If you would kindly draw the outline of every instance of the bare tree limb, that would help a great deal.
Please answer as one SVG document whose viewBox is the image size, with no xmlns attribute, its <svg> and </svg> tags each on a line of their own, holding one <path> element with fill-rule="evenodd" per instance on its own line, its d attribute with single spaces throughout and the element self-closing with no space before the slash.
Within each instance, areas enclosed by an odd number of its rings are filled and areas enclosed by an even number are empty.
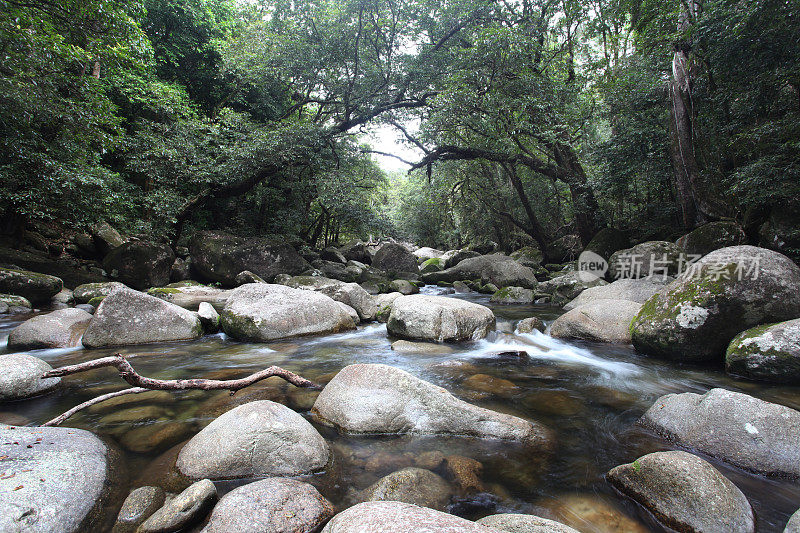
<svg viewBox="0 0 800 533">
<path fill-rule="evenodd" d="M 111 398 L 127 394 L 135 394 L 151 390 L 229 390 L 232 394 L 241 389 L 270 377 L 279 377 L 298 387 L 320 390 L 321 386 L 292 372 L 277 366 L 272 366 L 243 378 L 230 380 L 192 379 L 164 380 L 149 378 L 138 374 L 125 357 L 119 354 L 50 370 L 42 375 L 42 379 L 65 376 L 104 367 L 116 367 L 122 379 L 134 387 L 132 388 L 103 395 L 83 403 L 42 425 L 58 425 L 82 409 Z"/>
</svg>

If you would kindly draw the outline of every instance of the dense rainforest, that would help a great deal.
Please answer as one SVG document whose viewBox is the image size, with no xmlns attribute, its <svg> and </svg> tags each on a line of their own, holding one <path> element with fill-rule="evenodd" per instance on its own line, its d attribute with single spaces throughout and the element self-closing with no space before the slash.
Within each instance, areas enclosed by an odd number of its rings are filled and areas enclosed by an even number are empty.
<svg viewBox="0 0 800 533">
<path fill-rule="evenodd" d="M 587 244 L 600 228 L 611 226 L 631 233 L 635 241 L 674 238 L 709 220 L 736 219 L 752 240 L 797 254 L 800 187 L 800 16 L 796 2 L 719 0 L 658 2 L 648 0 L 376 1 L 88 0 L 0 1 L 0 214 L 3 234 L 19 243 L 41 223 L 57 223 L 70 233 L 105 220 L 125 233 L 178 244 L 195 229 L 222 229 L 243 235 L 290 236 L 316 247 L 357 238 L 389 236 L 443 249 L 492 243 L 506 252 L 531 243 L 555 256 Z M 396 133 L 398 151 L 373 149 L 368 134 L 378 128 Z M 385 171 L 377 158 L 405 161 Z"/>
</svg>

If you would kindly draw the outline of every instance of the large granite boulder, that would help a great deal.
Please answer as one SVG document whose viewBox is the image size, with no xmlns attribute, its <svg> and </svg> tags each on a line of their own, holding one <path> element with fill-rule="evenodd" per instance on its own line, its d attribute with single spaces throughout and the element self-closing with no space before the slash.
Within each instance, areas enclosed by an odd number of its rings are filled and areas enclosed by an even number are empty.
<svg viewBox="0 0 800 533">
<path fill-rule="evenodd" d="M 207 303 L 220 312 L 225 306 L 232 291 L 211 286 L 199 284 L 182 284 L 178 283 L 163 287 L 151 288 L 146 293 L 186 309 L 194 311 L 199 309 L 201 303 Z"/>
<path fill-rule="evenodd" d="M 575 529 L 556 521 L 543 518 L 534 515 L 506 513 L 487 516 L 478 520 L 477 523 L 488 527 L 495 528 L 510 533 L 579 533 Z"/>
<path fill-rule="evenodd" d="M 374 254 L 374 250 L 362 241 L 353 241 L 340 248 L 340 251 L 346 260 L 356 261 L 366 265 L 371 265 Z"/>
<path fill-rule="evenodd" d="M 417 259 L 420 264 L 430 259 L 435 258 L 440 258 L 444 255 L 444 251 L 435 249 L 430 247 L 421 247 L 413 252 L 413 254 Z"/>
<path fill-rule="evenodd" d="M 248 270 L 267 281 L 272 281 L 277 274 L 299 275 L 310 268 L 309 263 L 299 255 L 291 245 L 258 238 L 242 238 L 220 232 L 203 231 L 193 235 L 189 243 L 193 267 L 200 276 L 209 281 L 218 282 L 230 287 L 236 286 L 235 278 L 240 272 Z"/>
<path fill-rule="evenodd" d="M 739 332 L 760 324 L 789 320 L 800 317 L 800 268 L 785 256 L 767 249 L 744 245 L 720 249 L 710 253 L 695 263 L 695 267 L 647 300 L 631 326 L 634 346 L 643 353 L 682 361 L 721 361 L 730 342 Z"/>
<path fill-rule="evenodd" d="M 377 313 L 377 308 L 374 298 L 359 285 L 355 283 L 347 283 L 318 276 L 295 276 L 281 282 L 281 284 L 291 287 L 319 292 L 328 296 L 334 300 L 349 306 L 356 310 L 361 321 L 369 321 L 374 320 Z"/>
<path fill-rule="evenodd" d="M 632 463 L 619 466 L 609 472 L 607 478 L 614 486 L 650 511 L 659 521 L 672 530 L 695 533 L 710 532 L 737 532 L 746 533 L 755 531 L 753 511 L 745 495 L 729 480 L 710 464 L 697 456 L 681 451 L 651 453 L 642 457 Z"/>
<path fill-rule="evenodd" d="M 266 400 L 247 403 L 235 408 L 218 417 L 191 439 L 180 451 L 176 464 L 177 471 L 188 477 L 195 479 L 223 479 L 272 476 L 295 476 L 313 473 L 324 469 L 328 462 L 329 452 L 327 443 L 306 419 L 296 412 L 280 404 Z"/>
<path fill-rule="evenodd" d="M 346 433 L 361 434 L 410 434 L 455 435 L 480 438 L 519 441 L 543 450 L 550 449 L 552 433 L 540 424 L 475 406 L 458 399 L 444 389 L 420 379 L 398 368 L 380 364 L 356 364 L 345 367 L 325 387 L 318 397 L 312 409 L 313 417 L 322 423 L 333 426 Z"/>
<path fill-rule="evenodd" d="M 800 318 L 775 324 L 759 326 L 746 330 L 735 337 L 726 351 L 726 369 L 729 373 L 757 380 L 794 384 L 800 383 Z"/>
<path fill-rule="evenodd" d="M 665 241 L 647 241 L 628 249 L 620 250 L 612 254 L 609 260 L 608 276 L 613 279 L 657 277 L 674 276 L 678 274 L 682 266 L 683 250 L 676 244 Z"/>
<path fill-rule="evenodd" d="M 375 255 L 372 261 L 372 266 L 378 269 L 392 274 L 413 273 L 418 273 L 418 264 L 416 256 L 405 247 L 398 243 L 387 243 L 380 248 Z"/>
<path fill-rule="evenodd" d="M 96 250 L 103 256 L 104 256 L 114 249 L 124 244 L 125 241 L 118 231 L 105 221 L 100 221 L 91 228 L 91 233 Z"/>
<path fill-rule="evenodd" d="M 538 285 L 537 292 L 550 295 L 551 304 L 561 305 L 576 298 L 584 291 L 591 288 L 604 286 L 608 284 L 606 281 L 589 272 L 584 272 L 572 271 L 541 283 Z"/>
<path fill-rule="evenodd" d="M 688 254 L 696 256 L 702 256 L 718 249 L 742 244 L 746 242 L 747 238 L 743 229 L 739 224 L 733 221 L 717 221 L 705 224 L 678 239 L 675 243 Z"/>
<path fill-rule="evenodd" d="M 121 288 L 106 296 L 100 304 L 83 336 L 82 344 L 89 349 L 110 346 L 128 345 L 196 339 L 203 334 L 203 328 L 198 316 L 194 313 L 178 306 L 146 294 L 127 288 Z"/>
<path fill-rule="evenodd" d="M 286 533 L 316 533 L 335 513 L 334 506 L 311 485 L 297 480 L 285 478 L 267 478 L 237 488 L 226 494 L 214 508 L 203 533 L 261 533 L 265 532 Z"/>
<path fill-rule="evenodd" d="M 175 254 L 169 245 L 142 241 L 136 241 L 124 244 L 114 249 L 106 255 L 103 261 L 103 267 L 108 273 L 110 277 L 138 290 L 145 290 L 151 287 L 159 287 L 169 283 L 172 265 L 175 261 Z"/>
<path fill-rule="evenodd" d="M 430 340 L 442 342 L 450 342 L 481 339 L 494 327 L 495 317 L 491 310 L 481 305 L 453 298 L 425 295 L 400 296 L 394 300 L 387 324 L 387 331 L 393 336 L 414 340 Z"/>
<path fill-rule="evenodd" d="M 24 350 L 54 348 L 63 348 L 79 346 L 81 337 L 92 319 L 92 315 L 83 310 L 74 308 L 66 308 L 57 310 L 47 314 L 34 317 L 17 326 L 8 336 L 8 349 L 13 350 Z"/>
<path fill-rule="evenodd" d="M 327 261 L 335 262 L 342 264 L 346 264 L 347 260 L 341 252 L 335 247 L 331 246 L 322 250 L 320 254 L 320 259 Z"/>
<path fill-rule="evenodd" d="M 406 503 L 389 501 L 373 501 L 358 504 L 334 516 L 322 531 L 322 533 L 477 533 L 500 533 L 500 530 L 484 526 L 450 514 Z"/>
<path fill-rule="evenodd" d="M 0 453 L 4 475 L 0 476 L 0 531 L 66 533 L 102 530 L 109 526 L 109 520 L 114 518 L 107 513 L 125 476 L 117 471 L 116 455 L 98 438 L 88 431 L 72 428 L 48 427 L 16 427 L 0 425 Z"/>
<path fill-rule="evenodd" d="M 34 305 L 44 304 L 49 303 L 51 299 L 63 289 L 63 283 L 61 279 L 53 276 L 24 270 L 5 268 L 0 268 L 0 293 L 21 296 L 28 300 Z"/>
<path fill-rule="evenodd" d="M 231 292 L 228 301 L 220 315 L 220 323 L 225 333 L 239 340 L 265 342 L 277 339 L 297 336 L 333 333 L 354 329 L 355 325 L 347 312 L 342 309 L 334 300 L 322 293 L 279 285 L 256 283 L 241 286 Z"/>
<path fill-rule="evenodd" d="M 585 253 L 587 251 L 595 253 L 607 261 L 616 252 L 630 247 L 630 241 L 626 233 L 614 228 L 603 228 L 594 236 L 584 249 Z"/>
<path fill-rule="evenodd" d="M 457 264 L 466 259 L 479 257 L 482 255 L 474 250 L 460 249 L 458 250 L 450 250 L 444 253 L 441 258 L 444 262 L 444 268 L 447 269 L 457 265 Z"/>
<path fill-rule="evenodd" d="M 516 286 L 531 289 L 536 289 L 538 284 L 533 270 L 508 256 L 501 254 L 492 254 L 464 259 L 457 264 L 442 271 L 429 273 L 422 276 L 422 280 L 427 283 L 452 282 L 463 280 L 479 279 L 484 284 L 491 283 L 501 288 L 503 287 Z"/>
<path fill-rule="evenodd" d="M 408 467 L 385 476 L 360 493 L 360 499 L 367 501 L 395 501 L 409 503 L 437 510 L 444 511 L 453 492 L 451 485 L 440 476 L 429 470 L 420 468 Z"/>
<path fill-rule="evenodd" d="M 524 265 L 532 268 L 536 268 L 540 266 L 543 260 L 543 255 L 541 250 L 536 246 L 526 246 L 511 253 L 510 257 Z"/>
<path fill-rule="evenodd" d="M 76 303 L 81 304 L 85 304 L 96 298 L 103 298 L 119 288 L 125 288 L 125 284 L 118 282 L 98 282 L 94 283 L 88 283 L 77 286 L 73 292 L 73 297 Z"/>
<path fill-rule="evenodd" d="M 564 310 L 570 310 L 582 305 L 600 300 L 625 300 L 643 303 L 674 280 L 674 278 L 651 277 L 653 278 L 629 279 L 620 279 L 611 283 L 588 288 L 583 291 L 576 297 L 564 306 Z"/>
<path fill-rule="evenodd" d="M 660 397 L 639 421 L 640 425 L 651 429 L 666 439 L 751 471 L 771 476 L 779 476 L 797 479 L 800 475 L 800 413 L 787 407 L 758 399 L 744 394 L 721 389 L 713 389 L 703 395 L 693 393 L 671 394 Z"/>
<path fill-rule="evenodd" d="M 40 376 L 53 369 L 48 363 L 35 357 L 25 354 L 9 354 L 0 356 L 0 401 L 18 400 L 42 394 L 51 390 L 60 384 L 60 378 L 50 378 L 44 379 Z"/>
<path fill-rule="evenodd" d="M 629 327 L 631 322 L 640 310 L 642 304 L 626 300 L 599 300 L 577 307 L 560 316 L 551 324 L 550 335 L 557 338 L 572 339 L 579 339 L 599 342 L 630 343 L 631 339 Z"/>
</svg>

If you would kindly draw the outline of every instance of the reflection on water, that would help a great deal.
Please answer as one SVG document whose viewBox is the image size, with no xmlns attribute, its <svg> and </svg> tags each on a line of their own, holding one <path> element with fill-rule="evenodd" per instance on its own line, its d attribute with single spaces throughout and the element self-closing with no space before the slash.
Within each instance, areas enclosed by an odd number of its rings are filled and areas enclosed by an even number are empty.
<svg viewBox="0 0 800 533">
<path fill-rule="evenodd" d="M 331 336 L 294 339 L 266 344 L 238 343 L 219 333 L 193 342 L 94 350 L 47 350 L 31 352 L 58 367 L 120 352 L 132 356 L 131 363 L 143 375 L 165 379 L 203 377 L 229 380 L 277 364 L 324 384 L 341 368 L 352 363 L 382 363 L 396 366 L 441 386 L 472 403 L 541 422 L 556 431 L 558 446 L 553 456 L 536 456 L 515 444 L 457 438 L 408 437 L 378 438 L 340 436 L 329 428 L 317 427 L 330 443 L 335 457 L 330 470 L 309 480 L 340 508 L 358 500 L 358 493 L 383 476 L 410 465 L 433 469 L 453 481 L 454 511 L 472 519 L 496 511 L 531 512 L 565 521 L 582 531 L 659 531 L 657 524 L 610 488 L 602 476 L 612 467 L 670 446 L 633 425 L 659 395 L 676 392 L 703 392 L 715 386 L 736 390 L 800 409 L 800 389 L 749 383 L 732 379 L 719 370 L 678 365 L 642 357 L 626 346 L 563 342 L 537 332 L 521 336 L 513 333 L 517 320 L 537 315 L 548 324 L 563 311 L 546 306 L 492 306 L 498 318 L 496 331 L 485 340 L 452 346 L 448 353 L 412 353 L 392 350 L 384 324 L 368 324 L 355 331 Z M 117 443 L 125 453 L 132 486 L 159 484 L 178 491 L 180 481 L 168 473 L 181 444 L 221 413 L 250 401 L 270 398 L 307 415 L 318 393 L 293 387 L 275 377 L 231 395 L 224 391 L 157 392 L 117 398 L 74 416 L 66 425 L 89 429 Z M 64 386 L 56 393 L 30 400 L 0 405 L 0 422 L 39 424 L 87 399 L 127 387 L 111 368 L 104 368 L 64 378 Z M 800 486 L 755 476 L 712 462 L 747 494 L 757 514 L 759 532 L 781 531 L 789 515 L 800 506 Z M 479 484 L 464 481 L 463 465 L 475 465 L 464 457 L 480 462 Z M 0 338 L 22 320 L 3 316 L 0 320 Z M 453 296 L 489 305 L 487 296 L 471 293 Z M 248 481 L 236 480 L 217 484 L 223 492 Z"/>
</svg>

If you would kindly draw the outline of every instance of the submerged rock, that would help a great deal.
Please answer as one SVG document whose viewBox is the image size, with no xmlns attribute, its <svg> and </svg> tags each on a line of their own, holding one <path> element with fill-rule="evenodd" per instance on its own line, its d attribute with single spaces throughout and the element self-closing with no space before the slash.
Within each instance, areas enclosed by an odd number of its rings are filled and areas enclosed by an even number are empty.
<svg viewBox="0 0 800 533">
<path fill-rule="evenodd" d="M 214 508 L 207 525 L 203 531 L 207 533 L 261 533 L 265 532 L 306 533 L 316 533 L 335 513 L 334 506 L 326 499 L 310 484 L 288 478 L 268 478 L 239 487 L 226 494 Z"/>
<path fill-rule="evenodd" d="M 636 316 L 640 309 L 642 304 L 625 300 L 598 300 L 575 308 L 557 318 L 551 325 L 550 334 L 555 338 L 578 339 L 600 342 L 631 343 L 631 336 L 629 328 L 631 322 Z"/>
<path fill-rule="evenodd" d="M 399 340 L 391 343 L 391 349 L 395 351 L 407 353 L 447 354 L 453 353 L 453 348 L 450 346 L 442 344 L 425 342 L 414 342 L 403 340 Z"/>
<path fill-rule="evenodd" d="M 52 348 L 66 348 L 80 345 L 80 339 L 92 319 L 92 315 L 83 310 L 72 308 L 67 308 L 54 311 L 45 315 L 36 316 L 24 322 L 18 326 L 8 335 L 8 349 L 13 350 L 26 350 Z"/>
<path fill-rule="evenodd" d="M 4 475 L 0 477 L 0 531 L 75 532 L 101 530 L 106 526 L 108 505 L 113 499 L 121 481 L 119 472 L 115 472 L 114 456 L 102 441 L 90 432 L 76 428 L 42 427 L 27 428 L 0 426 L 0 453 Z"/>
<path fill-rule="evenodd" d="M 429 470 L 413 467 L 409 467 L 385 476 L 360 493 L 360 498 L 367 501 L 395 501 L 408 503 L 442 511 L 446 508 L 452 494 L 452 487 L 443 478 Z"/>
<path fill-rule="evenodd" d="M 713 389 L 703 395 L 693 393 L 671 394 L 660 397 L 637 423 L 651 429 L 663 437 L 684 446 L 692 448 L 750 471 L 771 476 L 780 476 L 795 479 L 800 478 L 800 441 L 797 437 L 800 433 L 800 412 L 743 394 L 722 389 Z"/>
<path fill-rule="evenodd" d="M 800 382 L 800 318 L 793 320 L 749 329 L 736 336 L 728 347 L 726 354 L 726 369 L 729 373 L 757 380 L 794 384 Z"/>
<path fill-rule="evenodd" d="M 217 492 L 213 483 L 206 478 L 193 484 L 165 504 L 146 520 L 138 529 L 138 533 L 160 533 L 180 531 L 202 520 L 217 500 Z"/>
<path fill-rule="evenodd" d="M 141 524 L 162 507 L 165 501 L 165 492 L 161 487 L 145 486 L 133 490 L 125 500 L 117 517 L 117 520 L 113 528 L 112 533 L 134 533 Z"/>
<path fill-rule="evenodd" d="M 227 286 L 236 286 L 236 277 L 240 272 L 248 270 L 267 281 L 272 281 L 277 274 L 298 275 L 310 268 L 309 263 L 299 255 L 291 245 L 254 237 L 242 238 L 221 232 L 202 231 L 194 234 L 190 240 L 189 246 L 195 271 L 208 281 L 219 282 Z"/>
<path fill-rule="evenodd" d="M 109 274 L 112 279 L 117 279 L 123 283 L 137 290 L 145 290 L 151 287 L 158 287 L 170 283 L 171 268 L 176 259 L 173 251 L 168 245 L 150 242 L 136 241 L 124 244 L 112 250 L 103 260 L 103 267 Z"/>
<path fill-rule="evenodd" d="M 59 385 L 61 378 L 52 378 L 42 379 L 41 375 L 53 369 L 50 365 L 41 359 L 25 354 L 10 354 L 0 356 L 0 401 L 16 400 L 38 395 L 49 391 Z"/>
<path fill-rule="evenodd" d="M 555 521 L 528 514 L 509 514 L 497 514 L 487 516 L 477 521 L 477 523 L 485 526 L 494 528 L 511 533 L 579 533 L 575 529 Z"/>
<path fill-rule="evenodd" d="M 675 280 L 671 277 L 658 277 L 635 279 L 620 279 L 609 284 L 588 288 L 564 306 L 564 310 L 570 310 L 582 305 L 600 300 L 627 300 L 642 304 L 664 287 Z"/>
<path fill-rule="evenodd" d="M 319 292 L 356 310 L 361 321 L 373 321 L 378 311 L 374 298 L 359 285 L 355 283 L 347 283 L 318 276 L 294 276 L 280 283 L 290 287 Z"/>
<path fill-rule="evenodd" d="M 179 472 L 193 479 L 207 478 L 216 479 L 268 476 L 294 476 L 308 474 L 321 470 L 326 466 L 329 456 L 328 446 L 320 434 L 299 414 L 285 406 L 268 400 L 263 400 L 244 404 L 218 417 L 188 442 L 180 452 L 176 465 Z"/>
<path fill-rule="evenodd" d="M 61 279 L 53 276 L 24 270 L 5 268 L 0 268 L 0 293 L 21 296 L 29 301 L 34 305 L 45 304 L 50 302 L 53 296 L 59 293 L 63 288 L 63 283 Z"/>
<path fill-rule="evenodd" d="M 673 530 L 691 532 L 713 532 L 732 531 L 745 533 L 754 531 L 754 518 L 752 509 L 746 497 L 735 485 L 710 464 L 697 456 L 681 451 L 650 453 L 631 463 L 616 467 L 608 473 L 608 479 L 617 488 L 653 513 L 659 521 Z"/>
<path fill-rule="evenodd" d="M 401 296 L 394 301 L 387 325 L 387 332 L 397 337 L 414 340 L 430 340 L 442 342 L 451 342 L 482 339 L 495 324 L 495 317 L 491 310 L 481 305 L 461 300 L 439 296 L 420 295 Z"/>
<path fill-rule="evenodd" d="M 499 531 L 453 515 L 427 508 L 406 503 L 391 501 L 373 501 L 358 504 L 334 516 L 322 531 L 326 533 L 486 533 L 499 533 Z"/>
<path fill-rule="evenodd" d="M 695 269 L 686 273 L 646 301 L 631 326 L 633 344 L 637 350 L 646 354 L 684 361 L 722 361 L 727 347 L 734 336 L 744 330 L 760 324 L 793 319 L 800 316 L 800 268 L 784 255 L 766 249 L 749 246 L 736 246 L 712 252 L 695 263 Z"/>
<path fill-rule="evenodd" d="M 83 345 L 88 348 L 97 348 L 107 346 L 129 345 L 194 339 L 203 335 L 203 326 L 196 314 L 173 304 L 131 289 L 121 288 L 106 296 L 100 304 L 83 336 Z"/>
<path fill-rule="evenodd" d="M 261 342 L 265 342 L 282 338 L 307 335 L 333 333 L 354 329 L 355 325 L 347 312 L 342 309 L 334 300 L 324 294 L 308 290 L 296 289 L 282 285 L 262 284 L 248 284 L 233 290 L 220 316 L 220 322 L 225 333 L 239 340 Z"/>
<path fill-rule="evenodd" d="M 607 500 L 592 494 L 566 494 L 547 500 L 537 502 L 537 506 L 550 510 L 559 522 L 582 531 L 588 523 L 599 533 L 650 533 L 651 529 L 645 526 L 638 521 L 624 514 L 618 507 Z"/>
<path fill-rule="evenodd" d="M 335 427 L 346 433 L 365 434 L 417 434 L 450 435 L 519 441 L 543 450 L 551 448 L 552 433 L 540 424 L 475 406 L 458 399 L 444 389 L 415 377 L 400 369 L 380 364 L 356 364 L 345 367 L 325 387 L 315 403 L 312 412 L 316 420 Z"/>
</svg>

